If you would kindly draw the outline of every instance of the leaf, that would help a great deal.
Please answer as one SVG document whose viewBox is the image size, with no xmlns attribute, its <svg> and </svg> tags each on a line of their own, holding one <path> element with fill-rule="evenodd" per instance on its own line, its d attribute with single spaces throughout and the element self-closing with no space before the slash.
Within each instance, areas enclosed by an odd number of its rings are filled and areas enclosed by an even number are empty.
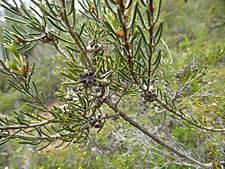
<svg viewBox="0 0 225 169">
<path fill-rule="evenodd" d="M 52 25 L 61 31 L 66 32 L 67 32 L 67 30 L 62 28 L 63 27 L 58 26 L 50 17 L 47 17 L 47 18 Z"/>
<path fill-rule="evenodd" d="M 154 70 L 153 68 L 152 74 L 154 74 L 159 65 L 161 61 L 161 49 L 158 53 L 157 57 L 154 63 L 152 64 L 155 65 Z"/>
<path fill-rule="evenodd" d="M 7 61 L 6 63 L 7 67 L 13 70 L 18 71 L 19 69 L 17 65 L 13 62 L 11 61 Z"/>
<path fill-rule="evenodd" d="M 58 39 L 70 44 L 74 44 L 74 42 L 68 40 L 59 35 L 58 35 L 52 31 L 49 32 L 49 33 L 54 36 L 55 36 L 57 40 L 58 40 Z"/>
<path fill-rule="evenodd" d="M 7 46 L 4 46 L 11 51 L 18 57 L 19 57 L 19 54 L 15 45 L 13 44 L 11 44 Z"/>
<path fill-rule="evenodd" d="M 35 43 L 30 43 L 30 44 L 24 47 L 23 51 L 24 53 L 31 50 L 32 49 L 36 46 L 37 42 L 33 42 Z"/>
<path fill-rule="evenodd" d="M 115 15 L 116 15 L 116 13 L 113 9 L 113 8 L 109 2 L 108 0 L 104 0 L 105 3 L 110 11 Z M 112 1 L 112 3 L 113 3 L 113 2 Z"/>
<path fill-rule="evenodd" d="M 23 24 L 26 24 L 26 22 L 21 20 L 17 19 L 7 16 L 4 17 L 4 18 L 9 20 Z"/>
<path fill-rule="evenodd" d="M 106 15 L 106 13 L 104 16 L 106 20 L 111 26 L 114 30 L 117 28 L 117 20 L 115 16 L 109 13 L 109 14 Z"/>
<path fill-rule="evenodd" d="M 163 24 L 164 23 L 160 22 L 159 26 L 154 36 L 154 37 L 156 40 L 155 39 L 155 44 L 156 46 L 159 42 L 162 34 L 163 28 Z"/>
<path fill-rule="evenodd" d="M 157 22 L 159 18 L 161 8 L 161 4 L 162 0 L 158 0 L 157 10 L 155 20 L 155 22 Z"/>
<path fill-rule="evenodd" d="M 23 66 L 23 59 L 21 55 L 19 53 L 15 45 L 13 44 L 11 44 L 7 46 L 4 46 L 11 51 L 12 53 L 13 51 L 13 56 L 21 67 Z"/>
<path fill-rule="evenodd" d="M 23 15 L 22 14 L 18 12 L 20 11 L 17 11 L 17 8 L 11 8 L 7 5 L 6 5 L 3 3 L 0 4 L 0 5 L 7 10 L 19 16 Z"/>
<path fill-rule="evenodd" d="M 109 31 L 113 33 L 113 34 L 117 36 L 117 34 L 115 32 L 113 27 L 109 22 L 105 21 L 104 23 L 106 27 L 107 27 Z"/>
<path fill-rule="evenodd" d="M 125 10 L 126 9 L 130 8 L 131 4 L 132 4 L 133 0 L 128 0 L 128 2 L 126 4 Z"/>
<path fill-rule="evenodd" d="M 138 1 L 135 5 L 135 6 L 132 17 L 131 18 L 128 28 L 131 28 L 133 25 L 135 21 L 138 10 Z"/>
</svg>

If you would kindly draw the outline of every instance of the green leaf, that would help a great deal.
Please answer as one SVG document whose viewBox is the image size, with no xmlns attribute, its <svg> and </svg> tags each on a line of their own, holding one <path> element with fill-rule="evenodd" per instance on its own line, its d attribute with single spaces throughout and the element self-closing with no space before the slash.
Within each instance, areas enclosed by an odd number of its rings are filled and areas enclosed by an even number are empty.
<svg viewBox="0 0 225 169">
<path fill-rule="evenodd" d="M 137 25 L 137 29 L 138 27 L 140 34 L 141 32 L 142 38 L 143 39 L 145 44 L 148 44 L 146 37 L 143 30 L 142 29 L 139 25 Z"/>
<path fill-rule="evenodd" d="M 6 5 L 2 3 L 0 5 L 7 10 L 19 16 L 21 16 L 21 12 L 20 14 L 17 10 L 13 9 Z"/>
<path fill-rule="evenodd" d="M 154 70 L 153 68 L 152 74 L 154 74 L 159 65 L 161 61 L 161 50 L 160 50 L 157 55 L 157 57 L 154 63 L 152 64 L 155 65 Z"/>
<path fill-rule="evenodd" d="M 19 69 L 17 65 L 13 62 L 11 61 L 7 61 L 6 63 L 8 68 L 12 69 L 13 70 L 18 71 Z"/>
<path fill-rule="evenodd" d="M 158 0 L 157 10 L 156 15 L 155 22 L 157 22 L 159 18 L 161 8 L 161 4 L 162 0 Z"/>
<path fill-rule="evenodd" d="M 17 50 L 15 45 L 13 44 L 11 44 L 7 46 L 4 46 L 11 51 L 16 55 L 19 56 L 19 54 Z"/>
<path fill-rule="evenodd" d="M 7 16 L 4 17 L 4 18 L 9 20 L 23 24 L 26 24 L 26 22 L 21 20 L 17 19 Z"/>
<path fill-rule="evenodd" d="M 125 9 L 126 9 L 130 8 L 131 4 L 132 4 L 133 0 L 128 0 L 128 1 L 125 6 L 126 6 Z"/>
<path fill-rule="evenodd" d="M 105 13 L 104 17 L 106 20 L 111 26 L 114 30 L 117 28 L 117 23 L 118 25 L 116 17 L 113 15 L 109 13 L 106 15 Z"/>
<path fill-rule="evenodd" d="M 154 36 L 156 40 L 155 39 L 155 44 L 156 46 L 159 42 L 162 35 L 163 28 L 163 24 L 164 23 L 160 22 L 159 26 Z"/>
<path fill-rule="evenodd" d="M 12 52 L 13 52 L 13 56 L 21 67 L 23 64 L 23 59 L 21 55 L 19 53 L 15 45 L 13 44 L 11 44 L 7 46 L 4 46 L 8 49 Z"/>
<path fill-rule="evenodd" d="M 135 6 L 132 17 L 131 18 L 128 28 L 131 28 L 133 25 L 135 21 L 138 10 L 138 1 L 135 5 Z"/>
<path fill-rule="evenodd" d="M 104 0 L 105 3 L 110 11 L 115 15 L 116 15 L 116 13 L 113 8 L 111 4 L 110 4 L 108 0 Z"/>
</svg>

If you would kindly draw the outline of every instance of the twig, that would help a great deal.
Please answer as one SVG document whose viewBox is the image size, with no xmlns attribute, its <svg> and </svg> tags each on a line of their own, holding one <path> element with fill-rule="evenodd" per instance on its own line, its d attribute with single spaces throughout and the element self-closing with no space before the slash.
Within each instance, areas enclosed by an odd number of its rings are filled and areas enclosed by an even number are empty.
<svg viewBox="0 0 225 169">
<path fill-rule="evenodd" d="M 173 61 L 173 57 L 170 50 L 165 41 L 161 38 L 162 39 L 160 39 L 163 44 L 166 48 L 170 57 L 170 61 L 169 64 L 171 64 L 175 61 Z"/>
<path fill-rule="evenodd" d="M 10 69 L 6 67 L 2 60 L 0 58 L 0 64 L 1 64 L 3 69 L 5 69 L 10 75 Z"/>
<path fill-rule="evenodd" d="M 163 107 L 170 112 L 181 118 L 183 120 L 191 124 L 196 127 L 207 131 L 216 132 L 225 132 L 225 128 L 215 128 L 211 127 L 211 128 L 203 126 L 194 122 L 186 117 L 186 116 L 183 115 L 179 112 L 178 112 L 174 109 L 168 105 L 161 101 L 162 100 L 157 97 L 156 98 L 156 101 Z"/>
<path fill-rule="evenodd" d="M 77 33 L 74 31 L 69 22 L 66 11 L 66 7 L 65 0 L 60 0 L 60 1 L 62 8 L 62 15 L 63 15 L 62 19 L 66 25 L 67 29 L 68 32 L 70 36 L 73 40 L 76 45 L 77 45 L 81 52 L 82 58 L 83 56 L 86 62 L 87 62 L 91 69 L 91 70 L 95 71 L 95 66 L 94 66 L 92 61 L 88 56 L 80 41 L 80 39 L 78 37 Z"/>
<path fill-rule="evenodd" d="M 198 78 L 203 75 L 203 74 L 207 69 L 209 67 L 206 66 L 202 71 L 193 78 L 188 80 L 175 91 L 173 96 L 172 100 L 175 100 L 184 89 L 187 85 L 191 83 Z"/>
<path fill-rule="evenodd" d="M 60 47 L 57 43 L 53 43 L 54 46 L 56 50 L 66 58 L 69 59 L 70 58 Z"/>
<path fill-rule="evenodd" d="M 51 118 L 47 120 L 46 120 L 36 123 L 24 125 L 12 125 L 4 126 L 0 126 L 0 130 L 16 129 L 22 129 L 33 128 L 43 126 L 52 122 L 55 118 L 53 117 Z"/>
<path fill-rule="evenodd" d="M 148 57 L 148 79 L 147 90 L 149 90 L 150 86 L 151 79 L 150 76 L 151 78 L 152 66 L 152 57 L 154 49 L 153 42 L 154 39 L 153 32 L 155 24 L 154 17 L 153 18 L 154 13 L 153 0 L 150 0 L 148 6 L 148 11 L 151 18 L 151 23 L 149 23 L 148 31 L 149 33 L 149 47 L 150 51 L 151 51 L 149 56 Z"/>
<path fill-rule="evenodd" d="M 141 131 L 146 135 L 159 144 L 177 155 L 199 166 L 206 168 L 211 168 L 212 164 L 213 163 L 208 163 L 206 164 L 202 163 L 178 150 L 173 147 L 165 142 L 156 135 L 149 132 L 147 129 L 140 125 L 131 118 L 128 116 L 123 112 L 117 108 L 115 104 L 113 104 L 113 102 L 107 98 L 106 97 L 105 102 L 111 109 L 112 109 L 116 112 L 119 113 L 122 118 L 136 128 Z"/>
<path fill-rule="evenodd" d="M 16 138 L 26 140 L 33 140 L 31 141 L 38 140 L 49 140 L 47 141 L 52 140 L 57 140 L 61 138 L 63 136 L 61 136 L 57 134 L 58 135 L 40 136 L 32 136 L 20 134 L 16 134 L 4 133 L 0 133 L 0 137 L 4 137 L 5 138 L 10 137 L 10 139 L 14 139 Z"/>
<path fill-rule="evenodd" d="M 132 56 L 130 52 L 130 45 L 128 41 L 129 37 L 128 33 L 128 29 L 125 13 L 125 8 L 124 3 L 122 0 L 119 4 L 121 10 L 121 14 L 117 14 L 120 15 L 122 15 L 122 19 L 121 24 L 123 32 L 122 37 L 124 42 L 123 43 L 123 47 L 125 48 L 125 52 L 127 57 L 127 62 L 129 66 L 129 70 L 132 77 L 134 81 L 139 87 L 140 89 L 144 90 L 143 86 L 141 85 L 136 76 L 134 72 L 134 68 L 132 58 Z"/>
</svg>

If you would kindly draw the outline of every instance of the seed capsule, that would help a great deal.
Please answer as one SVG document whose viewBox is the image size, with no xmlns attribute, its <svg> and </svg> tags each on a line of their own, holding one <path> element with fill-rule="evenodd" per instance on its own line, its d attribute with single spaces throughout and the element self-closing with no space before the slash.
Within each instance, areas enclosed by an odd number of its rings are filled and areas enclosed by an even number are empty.
<svg viewBox="0 0 225 169">
<path fill-rule="evenodd" d="M 88 45 L 86 48 L 87 53 L 88 52 L 92 52 L 92 47 Z"/>
<path fill-rule="evenodd" d="M 101 128 L 103 124 L 99 121 L 97 121 L 94 125 L 95 128 Z"/>
</svg>

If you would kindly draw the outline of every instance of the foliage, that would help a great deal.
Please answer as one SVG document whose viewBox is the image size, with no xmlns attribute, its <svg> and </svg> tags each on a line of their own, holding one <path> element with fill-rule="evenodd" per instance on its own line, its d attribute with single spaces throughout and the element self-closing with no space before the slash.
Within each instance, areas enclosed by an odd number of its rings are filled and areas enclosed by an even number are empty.
<svg viewBox="0 0 225 169">
<path fill-rule="evenodd" d="M 200 57 L 192 57 L 199 46 L 192 47 L 193 41 L 189 35 L 184 35 L 182 39 L 178 44 L 178 54 L 183 49 L 187 53 L 182 53 L 180 61 L 173 58 L 166 43 L 162 38 L 163 23 L 159 19 L 161 1 L 121 1 L 104 0 L 104 3 L 100 1 L 84 1 L 80 2 L 83 8 L 81 14 L 87 18 L 87 22 L 81 22 L 81 26 L 77 24 L 80 17 L 74 7 L 74 1 L 66 1 L 62 0 L 58 3 L 47 1 L 41 2 L 32 0 L 33 5 L 28 9 L 25 5 L 11 4 L 4 0 L 2 6 L 14 13 L 17 17 L 5 17 L 18 24 L 13 24 L 13 31 L 4 30 L 4 43 L 5 53 L 1 61 L 1 71 L 9 77 L 11 86 L 25 95 L 24 101 L 34 110 L 16 112 L 16 117 L 12 119 L 2 118 L 1 133 L 1 142 L 5 143 L 12 139 L 20 139 L 22 143 L 27 143 L 35 145 L 40 144 L 42 148 L 54 143 L 58 143 L 57 147 L 67 144 L 76 143 L 87 146 L 93 143 L 92 134 L 94 127 L 101 134 L 110 123 L 109 119 L 115 120 L 120 117 L 139 130 L 135 135 L 129 134 L 129 127 L 122 123 L 125 127 L 114 134 L 120 141 L 128 135 L 136 141 L 146 141 L 144 145 L 151 143 L 151 148 L 156 150 L 151 160 L 159 163 L 167 157 L 169 164 L 164 164 L 171 167 L 177 164 L 210 168 L 222 165 L 223 154 L 216 153 L 216 146 L 206 138 L 221 140 L 221 136 L 210 137 L 208 132 L 224 132 L 223 124 L 224 120 L 223 92 L 213 98 L 207 97 L 210 101 L 203 104 L 201 91 L 209 86 L 205 85 L 211 73 L 206 73 L 207 69 L 220 62 L 224 54 L 224 46 L 218 42 L 218 48 L 207 49 L 199 52 Z M 64 77 L 62 85 L 56 94 L 62 104 L 61 106 L 55 105 L 51 107 L 46 101 L 46 97 L 33 79 L 35 71 L 40 72 L 35 66 L 34 61 L 29 57 L 29 52 L 39 41 L 51 44 L 64 57 L 65 63 L 62 73 Z M 202 158 L 187 150 L 185 144 L 194 149 L 196 145 L 192 144 L 186 133 L 190 133 L 191 138 L 203 141 L 197 145 L 209 144 L 209 152 L 214 156 L 204 157 L 205 152 L 199 152 Z M 207 106 L 206 111 L 213 111 L 213 118 L 203 111 L 199 113 L 199 108 L 205 104 L 215 106 L 210 110 Z M 126 147 L 132 147 L 134 152 L 139 147 L 128 139 L 124 139 Z M 179 158 L 170 166 L 171 157 L 167 150 L 176 154 Z M 125 167 L 135 168 L 136 166 L 129 163 L 123 158 Z M 103 154 L 99 160 L 107 161 Z M 21 25 L 25 25 L 28 33 L 23 30 Z M 210 103 L 212 99 L 216 100 L 216 104 Z M 135 160 L 135 154 L 128 157 Z M 120 165 L 116 159 L 114 166 Z M 200 138 L 199 133 L 206 131 Z M 112 126 L 117 126 L 116 120 Z M 100 167 L 96 162 L 96 168 Z M 131 103 L 131 107 L 126 106 Z"/>
</svg>

